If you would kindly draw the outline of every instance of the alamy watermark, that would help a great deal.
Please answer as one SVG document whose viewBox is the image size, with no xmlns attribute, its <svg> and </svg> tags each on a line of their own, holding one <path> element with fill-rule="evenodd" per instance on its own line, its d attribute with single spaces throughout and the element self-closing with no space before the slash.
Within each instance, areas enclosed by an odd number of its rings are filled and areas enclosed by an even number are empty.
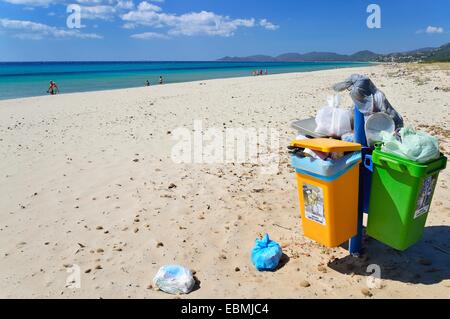
<svg viewBox="0 0 450 319">
<path fill-rule="evenodd" d="M 380 5 L 376 4 L 369 4 L 367 8 L 367 13 L 371 13 L 370 14 L 367 19 L 366 23 L 368 28 L 371 29 L 380 29 L 381 27 L 381 9 Z"/>
<path fill-rule="evenodd" d="M 66 268 L 67 273 L 69 273 L 69 274 L 66 279 L 66 283 L 65 287 L 69 289 L 80 289 L 81 287 L 81 270 L 79 266 L 75 264 L 72 265 Z"/>
<path fill-rule="evenodd" d="M 381 283 L 381 267 L 376 264 L 372 264 L 367 266 L 366 272 L 371 274 L 367 277 L 366 283 L 368 287 L 369 288 L 374 289 L 378 289 L 382 288 Z"/>
<path fill-rule="evenodd" d="M 204 129 L 202 120 L 195 120 L 193 124 L 193 130 L 183 127 L 179 127 L 172 131 L 172 140 L 176 142 L 171 151 L 171 157 L 174 163 L 179 164 L 220 164 L 245 163 L 256 164 L 260 166 L 260 174 L 276 174 L 279 168 L 280 156 L 279 151 L 280 147 L 279 134 L 278 130 L 271 128 L 215 128 L 215 127 Z"/>
<path fill-rule="evenodd" d="M 66 12 L 69 13 L 68 18 L 67 16 L 66 22 L 67 28 L 72 29 L 78 29 L 82 27 L 81 22 L 81 11 L 82 9 L 80 5 L 76 4 L 69 4 L 66 9 Z"/>
</svg>

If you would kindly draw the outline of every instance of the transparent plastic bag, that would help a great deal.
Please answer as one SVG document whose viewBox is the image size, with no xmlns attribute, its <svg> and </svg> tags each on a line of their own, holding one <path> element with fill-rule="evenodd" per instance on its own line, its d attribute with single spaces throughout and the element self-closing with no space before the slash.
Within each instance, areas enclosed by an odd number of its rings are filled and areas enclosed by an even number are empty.
<svg viewBox="0 0 450 319">
<path fill-rule="evenodd" d="M 421 163 L 425 163 L 440 158 L 440 152 L 437 138 L 434 137 L 426 133 L 417 131 L 409 127 L 400 129 L 400 134 L 401 142 L 392 134 L 384 131 L 380 134 L 384 143 L 382 147 L 382 152 L 390 153 L 411 160 Z"/>
<path fill-rule="evenodd" d="M 325 107 L 319 110 L 316 117 L 316 121 L 317 127 L 315 131 L 320 134 L 328 136 L 340 138 L 342 136 L 347 133 L 352 132 L 351 117 L 350 111 L 339 108 L 340 101 L 340 97 L 338 94 L 328 98 L 328 106 Z"/>
<path fill-rule="evenodd" d="M 195 284 L 192 272 L 188 269 L 184 267 L 176 265 L 168 265 L 160 268 L 158 272 L 154 277 L 153 282 L 156 288 L 170 294 L 178 295 L 179 294 L 187 294 L 192 291 Z"/>
</svg>

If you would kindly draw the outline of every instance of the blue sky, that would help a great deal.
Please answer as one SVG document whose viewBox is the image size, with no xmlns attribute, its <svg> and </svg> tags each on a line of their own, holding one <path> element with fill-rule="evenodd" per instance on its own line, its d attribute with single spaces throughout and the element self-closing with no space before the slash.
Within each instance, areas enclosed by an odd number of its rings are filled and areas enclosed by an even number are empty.
<svg viewBox="0 0 450 319">
<path fill-rule="evenodd" d="M 381 53 L 409 50 L 424 47 L 441 45 L 450 42 L 450 1 L 446 0 L 339 0 L 187 0 L 0 0 L 0 61 L 87 60 L 213 60 L 227 55 L 238 56 L 257 54 L 277 55 L 288 52 L 329 51 L 341 53 L 352 53 L 365 49 Z M 370 3 L 378 4 L 381 9 L 381 29 L 369 29 L 365 23 L 369 15 L 366 10 Z M 81 5 L 81 28 L 69 29 L 65 21 L 69 14 L 65 12 L 69 4 Z"/>
</svg>

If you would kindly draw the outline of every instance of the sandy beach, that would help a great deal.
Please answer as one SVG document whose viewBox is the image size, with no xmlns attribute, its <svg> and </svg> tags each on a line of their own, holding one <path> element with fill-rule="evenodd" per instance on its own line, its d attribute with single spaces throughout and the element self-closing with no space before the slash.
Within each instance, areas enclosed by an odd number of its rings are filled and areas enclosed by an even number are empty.
<svg viewBox="0 0 450 319">
<path fill-rule="evenodd" d="M 354 73 L 368 74 L 409 124 L 438 136 L 443 154 L 449 155 L 450 69 L 447 65 L 398 65 L 384 64 L 369 67 L 214 80 L 117 90 L 47 96 L 0 101 L 0 298 L 433 298 L 448 298 L 450 294 L 450 229 L 449 168 L 441 172 L 423 240 L 405 252 L 400 253 L 369 238 L 365 239 L 366 254 L 360 259 L 351 258 L 344 248 L 327 249 L 303 237 L 295 176 L 286 147 L 297 133 L 289 125 L 295 120 L 314 116 L 332 93 L 331 86 Z M 201 120 L 205 128 L 274 128 L 280 134 L 280 162 L 277 174 L 261 174 L 257 164 L 175 164 L 171 158 L 174 130 L 181 127 L 193 129 L 194 120 Z M 152 278 L 161 266 L 175 263 L 194 270 L 199 284 L 190 295 L 177 297 L 152 289 Z M 256 238 L 266 232 L 282 245 L 285 255 L 282 266 L 276 272 L 260 273 L 251 265 L 250 252 Z M 371 264 L 381 265 L 382 287 L 367 289 L 367 266 Z M 81 287 L 71 290 L 66 285 L 70 265 L 78 265 L 81 272 Z M 351 107 L 351 98 L 345 94 L 342 105 Z"/>
</svg>

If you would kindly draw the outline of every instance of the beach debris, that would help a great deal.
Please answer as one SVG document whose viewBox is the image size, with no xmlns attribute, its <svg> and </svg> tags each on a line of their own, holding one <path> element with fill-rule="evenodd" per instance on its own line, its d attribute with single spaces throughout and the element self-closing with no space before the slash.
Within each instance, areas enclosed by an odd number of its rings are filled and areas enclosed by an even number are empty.
<svg viewBox="0 0 450 319">
<path fill-rule="evenodd" d="M 300 282 L 300 286 L 304 288 L 307 288 L 311 286 L 310 282 L 307 281 L 307 280 L 303 280 Z"/>
<path fill-rule="evenodd" d="M 273 226 L 274 226 L 285 229 L 287 230 L 292 231 L 292 228 L 287 227 L 274 223 Z"/>
<path fill-rule="evenodd" d="M 362 288 L 361 291 L 362 294 L 367 297 L 372 297 L 373 295 L 371 291 L 367 288 Z"/>
<path fill-rule="evenodd" d="M 164 244 L 162 242 L 158 242 L 156 246 L 157 248 L 164 247 Z"/>
<path fill-rule="evenodd" d="M 187 294 L 191 292 L 195 284 L 195 280 L 192 271 L 184 267 L 177 265 L 167 265 L 162 267 L 161 267 L 153 279 L 153 286 L 157 289 L 167 293 L 176 295 L 183 294 Z"/>
<path fill-rule="evenodd" d="M 239 267 L 235 267 L 235 272 L 239 272 L 240 270 L 240 268 Z"/>
<path fill-rule="evenodd" d="M 323 273 L 327 273 L 327 267 L 325 265 L 321 264 L 319 264 L 317 268 L 317 270 Z"/>
<path fill-rule="evenodd" d="M 103 230 L 103 227 L 102 226 L 98 226 L 97 225 L 96 230 Z"/>
<path fill-rule="evenodd" d="M 139 163 L 139 159 L 134 159 L 133 162 L 137 163 L 138 161 Z"/>
<path fill-rule="evenodd" d="M 279 263 L 282 256 L 282 249 L 280 245 L 276 242 L 271 240 L 268 234 L 264 234 L 266 235 L 261 239 L 256 239 L 255 245 L 252 250 L 251 257 L 253 263 L 257 270 L 262 271 L 272 271 L 277 268 Z"/>
<path fill-rule="evenodd" d="M 84 248 L 87 246 L 83 245 L 85 244 L 79 243 L 78 244 L 80 248 Z"/>
<path fill-rule="evenodd" d="M 173 189 L 177 187 L 178 186 L 173 183 L 171 183 L 168 187 L 168 189 Z"/>
</svg>

